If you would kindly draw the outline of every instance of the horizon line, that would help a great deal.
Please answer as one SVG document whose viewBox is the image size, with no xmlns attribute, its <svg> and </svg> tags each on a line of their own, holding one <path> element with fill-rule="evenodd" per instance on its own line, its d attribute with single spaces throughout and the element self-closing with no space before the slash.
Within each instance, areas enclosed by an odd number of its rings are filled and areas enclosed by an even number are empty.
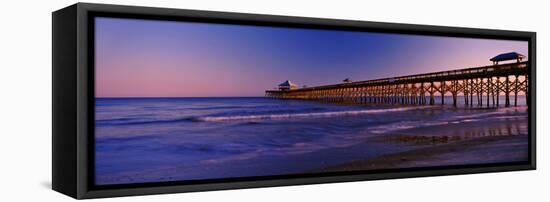
<svg viewBox="0 0 550 202">
<path fill-rule="evenodd" d="M 94 98 L 251 98 L 266 97 L 264 96 L 124 96 L 118 97 L 120 96 L 114 96 L 100 97 L 94 96 Z"/>
</svg>

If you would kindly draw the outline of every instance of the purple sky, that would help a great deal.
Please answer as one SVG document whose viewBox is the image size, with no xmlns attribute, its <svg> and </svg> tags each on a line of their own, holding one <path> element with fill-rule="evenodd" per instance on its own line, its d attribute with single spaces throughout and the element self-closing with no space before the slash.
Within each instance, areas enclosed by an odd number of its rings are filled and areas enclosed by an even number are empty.
<svg viewBox="0 0 550 202">
<path fill-rule="evenodd" d="M 513 41 L 425 36 L 355 32 L 233 25 L 126 19 L 104 18 L 96 18 L 96 97 L 213 97 L 236 96 L 263 96 L 265 91 L 288 79 L 299 85 L 313 86 L 339 83 L 348 76 L 354 80 L 364 80 L 487 65 L 491 64 L 488 59 L 500 53 L 513 51 L 528 55 L 528 43 L 523 41 Z"/>
</svg>

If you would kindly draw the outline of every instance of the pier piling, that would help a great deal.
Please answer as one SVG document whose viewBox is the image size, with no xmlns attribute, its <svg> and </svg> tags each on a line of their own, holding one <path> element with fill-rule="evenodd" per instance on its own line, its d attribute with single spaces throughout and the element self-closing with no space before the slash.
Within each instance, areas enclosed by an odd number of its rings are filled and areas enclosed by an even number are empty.
<svg viewBox="0 0 550 202">
<path fill-rule="evenodd" d="M 475 105 L 479 107 L 499 106 L 499 98 L 502 93 L 505 97 L 505 107 L 511 107 L 510 97 L 513 92 L 514 106 L 518 106 L 518 95 L 524 94 L 529 102 L 528 94 L 529 72 L 528 61 L 514 63 L 502 64 L 430 73 L 354 82 L 348 82 L 339 84 L 282 90 L 266 90 L 266 97 L 285 99 L 293 99 L 316 100 L 325 102 L 367 104 L 434 105 L 436 104 L 435 97 L 440 96 L 440 104 L 445 105 L 445 94 L 449 93 L 452 97 L 452 105 L 456 107 L 458 96 L 464 96 L 464 105 L 472 107 Z M 474 102 L 474 93 L 476 98 Z"/>
</svg>

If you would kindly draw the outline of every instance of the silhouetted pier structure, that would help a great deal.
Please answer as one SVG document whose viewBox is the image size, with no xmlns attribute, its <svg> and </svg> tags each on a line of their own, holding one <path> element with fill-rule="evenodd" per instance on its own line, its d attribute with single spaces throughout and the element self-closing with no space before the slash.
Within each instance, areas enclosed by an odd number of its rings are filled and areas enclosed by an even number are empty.
<svg viewBox="0 0 550 202">
<path fill-rule="evenodd" d="M 436 95 L 441 99 L 440 104 L 445 104 L 445 96 L 452 96 L 453 105 L 457 107 L 457 99 L 462 95 L 466 106 L 490 106 L 499 106 L 499 96 L 505 96 L 505 107 L 511 106 L 511 99 L 513 95 L 513 105 L 518 106 L 518 94 L 524 93 L 527 99 L 525 103 L 529 103 L 528 97 L 528 77 L 529 67 L 527 62 L 507 55 L 503 60 L 517 59 L 517 63 L 500 64 L 492 59 L 495 65 L 461 69 L 389 78 L 362 81 L 348 82 L 337 84 L 285 90 L 267 90 L 265 96 L 283 99 L 301 99 L 340 103 L 375 104 L 435 105 Z"/>
</svg>

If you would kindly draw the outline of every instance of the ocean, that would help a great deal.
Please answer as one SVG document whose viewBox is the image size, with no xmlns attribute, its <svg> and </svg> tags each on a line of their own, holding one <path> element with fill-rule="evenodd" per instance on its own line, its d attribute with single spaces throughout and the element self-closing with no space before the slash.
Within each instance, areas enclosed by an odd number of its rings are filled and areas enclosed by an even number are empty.
<svg viewBox="0 0 550 202">
<path fill-rule="evenodd" d="M 446 105 L 422 106 L 380 105 L 344 105 L 302 100 L 284 100 L 261 97 L 207 98 L 95 98 L 95 180 L 97 185 L 245 177 L 309 173 L 322 168 L 357 160 L 366 159 L 427 147 L 434 144 L 423 144 L 392 140 L 386 137 L 420 136 L 425 138 L 429 136 L 471 138 L 495 135 L 527 135 L 528 119 L 524 96 L 519 96 L 517 107 L 504 108 L 464 107 L 463 99 L 459 97 L 457 108 L 451 106 L 451 97 L 446 97 Z M 498 162 L 509 158 L 467 160 L 460 163 L 485 163 Z M 499 104 L 504 105 L 503 95 Z"/>
</svg>

